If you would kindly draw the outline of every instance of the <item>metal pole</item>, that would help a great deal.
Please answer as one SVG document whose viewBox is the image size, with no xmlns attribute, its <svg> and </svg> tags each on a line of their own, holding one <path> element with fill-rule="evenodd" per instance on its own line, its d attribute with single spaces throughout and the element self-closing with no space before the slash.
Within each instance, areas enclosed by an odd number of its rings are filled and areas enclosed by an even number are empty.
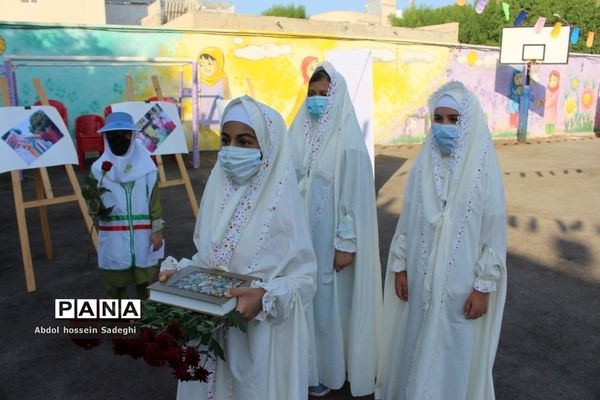
<svg viewBox="0 0 600 400">
<path fill-rule="evenodd" d="M 192 108 L 193 106 L 192 115 L 192 122 L 193 160 L 193 164 L 194 168 L 200 168 L 199 147 L 199 122 L 198 101 L 199 103 L 198 94 L 198 72 L 197 63 L 194 61 L 192 64 Z"/>
<path fill-rule="evenodd" d="M 16 75 L 11 60 L 7 59 L 4 63 L 3 67 L 5 76 L 7 80 L 9 94 L 9 102 L 11 106 L 17 106 L 18 104 L 17 88 L 16 83 Z"/>
<path fill-rule="evenodd" d="M 523 73 L 524 77 L 522 85 L 522 92 L 520 96 L 519 109 L 519 118 L 517 134 L 517 138 L 519 142 L 526 142 L 527 138 L 528 119 L 530 100 L 531 87 L 530 86 L 530 69 L 531 65 L 529 63 L 525 65 Z"/>
</svg>

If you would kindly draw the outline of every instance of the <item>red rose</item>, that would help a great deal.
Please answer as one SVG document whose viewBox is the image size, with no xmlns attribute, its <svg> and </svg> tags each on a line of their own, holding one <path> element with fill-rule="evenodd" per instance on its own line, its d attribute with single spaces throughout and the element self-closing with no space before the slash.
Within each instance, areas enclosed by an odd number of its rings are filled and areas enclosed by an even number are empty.
<svg viewBox="0 0 600 400">
<path fill-rule="evenodd" d="M 149 365 L 157 367 L 161 366 L 165 363 L 165 359 L 161 357 L 158 347 L 155 343 L 146 343 L 144 346 L 144 351 L 143 358 Z"/>
<path fill-rule="evenodd" d="M 208 377 L 210 373 L 206 369 L 201 367 L 196 367 L 198 368 L 195 368 L 192 375 L 193 375 L 194 380 L 202 381 L 203 382 L 207 383 L 208 381 Z"/>
<path fill-rule="evenodd" d="M 194 378 L 193 377 L 190 373 L 187 366 L 183 365 L 181 365 L 176 368 L 173 368 L 172 373 L 178 380 L 185 381 L 190 381 Z"/>
<path fill-rule="evenodd" d="M 146 328 L 141 331 L 141 337 L 142 341 L 146 342 L 153 343 L 156 341 L 156 330 L 153 328 Z"/>
<path fill-rule="evenodd" d="M 109 161 L 103 161 L 102 165 L 101 166 L 102 171 L 107 172 L 112 168 L 113 164 Z"/>
<path fill-rule="evenodd" d="M 156 337 L 156 342 L 158 347 L 161 351 L 165 352 L 171 349 L 172 348 L 177 346 L 177 345 L 173 338 L 171 334 L 167 332 L 159 333 Z"/>
<path fill-rule="evenodd" d="M 197 349 L 196 348 L 192 346 L 188 346 L 185 351 L 185 360 L 188 366 L 192 367 L 196 367 L 199 364 L 200 360 L 200 356 Z"/>
</svg>

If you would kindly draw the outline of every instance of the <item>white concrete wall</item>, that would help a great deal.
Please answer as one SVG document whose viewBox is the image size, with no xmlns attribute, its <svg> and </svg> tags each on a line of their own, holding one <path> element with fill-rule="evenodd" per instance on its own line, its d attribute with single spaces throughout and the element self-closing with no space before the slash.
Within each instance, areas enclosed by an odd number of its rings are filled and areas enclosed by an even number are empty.
<svg viewBox="0 0 600 400">
<path fill-rule="evenodd" d="M 217 29 L 238 30 L 242 32 L 276 32 L 296 34 L 308 34 L 318 36 L 329 36 L 350 37 L 414 41 L 423 43 L 458 44 L 458 23 L 451 23 L 429 27 L 423 27 L 416 29 L 397 27 L 392 27 L 335 21 L 324 21 L 265 16 L 252 16 L 195 12 L 185 14 L 164 25 L 166 27 L 185 29 Z M 154 22 L 150 16 L 142 20 L 142 25 L 157 26 L 149 22 Z"/>
<path fill-rule="evenodd" d="M 0 19 L 4 21 L 25 22 L 60 23 L 64 24 L 91 24 L 98 25 L 106 23 L 105 5 L 104 0 L 0 0 Z"/>
</svg>

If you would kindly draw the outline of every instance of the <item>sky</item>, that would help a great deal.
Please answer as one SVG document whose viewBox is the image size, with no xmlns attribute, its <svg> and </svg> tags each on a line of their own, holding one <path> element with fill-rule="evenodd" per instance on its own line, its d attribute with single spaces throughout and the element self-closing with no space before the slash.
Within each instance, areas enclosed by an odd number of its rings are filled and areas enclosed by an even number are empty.
<svg viewBox="0 0 600 400">
<path fill-rule="evenodd" d="M 235 7 L 237 14 L 257 15 L 274 5 L 287 5 L 291 3 L 295 5 L 305 5 L 308 16 L 320 13 L 332 11 L 356 11 L 361 12 L 365 10 L 364 4 L 364 0 L 229 0 Z M 416 0 L 416 5 L 420 6 L 439 7 L 454 4 L 456 0 Z M 397 0 L 397 9 L 402 9 L 406 8 L 408 4 L 408 0 Z"/>
</svg>

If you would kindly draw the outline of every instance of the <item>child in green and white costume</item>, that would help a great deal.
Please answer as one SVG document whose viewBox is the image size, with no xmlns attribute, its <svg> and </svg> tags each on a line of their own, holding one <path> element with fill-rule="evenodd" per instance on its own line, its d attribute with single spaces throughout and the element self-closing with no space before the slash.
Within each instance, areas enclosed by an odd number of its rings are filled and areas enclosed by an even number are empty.
<svg viewBox="0 0 600 400">
<path fill-rule="evenodd" d="M 158 259 L 164 255 L 162 232 L 164 222 L 161 218 L 161 208 L 158 188 L 157 169 L 148 152 L 134 137 L 138 129 L 129 113 L 115 112 L 107 116 L 105 126 L 98 131 L 104 136 L 105 149 L 103 155 L 91 166 L 91 173 L 101 186 L 109 190 L 102 195 L 101 200 L 106 208 L 113 207 L 109 216 L 99 218 L 98 263 L 103 278 L 108 287 L 108 295 L 112 298 L 126 298 L 127 285 L 135 284 L 138 297 L 145 300 L 148 296 L 146 286 L 156 278 Z"/>
</svg>

